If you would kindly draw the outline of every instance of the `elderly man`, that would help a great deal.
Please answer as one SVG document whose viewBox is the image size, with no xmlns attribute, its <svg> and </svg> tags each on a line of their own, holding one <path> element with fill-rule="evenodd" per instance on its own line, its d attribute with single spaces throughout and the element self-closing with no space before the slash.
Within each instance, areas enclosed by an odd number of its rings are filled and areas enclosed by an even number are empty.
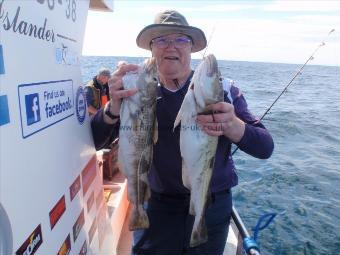
<svg viewBox="0 0 340 255">
<path fill-rule="evenodd" d="M 88 110 L 89 114 L 92 115 L 96 113 L 99 109 L 105 106 L 109 99 L 109 96 L 108 81 L 111 76 L 111 73 L 109 69 L 105 68 L 100 68 L 96 76 L 86 84 L 85 89 L 86 98 L 87 102 Z"/>
<path fill-rule="evenodd" d="M 154 23 L 144 28 L 137 37 L 137 45 L 144 49 L 150 50 L 157 63 L 159 82 L 156 112 L 158 124 L 158 142 L 154 145 L 153 156 L 153 164 L 148 177 L 151 190 L 151 197 L 147 204 L 147 212 L 150 223 L 150 228 L 138 233 L 133 250 L 134 254 L 163 255 L 199 254 L 222 255 L 226 241 L 232 206 L 231 188 L 237 184 L 238 180 L 230 151 L 231 143 L 235 143 L 243 151 L 257 158 L 268 158 L 273 153 L 273 141 L 270 134 L 260 122 L 249 111 L 245 100 L 239 89 L 224 79 L 224 85 L 226 97 L 224 102 L 211 105 L 212 110 L 219 112 L 213 115 L 201 115 L 197 117 L 197 121 L 206 131 L 210 135 L 219 136 L 219 142 L 215 157 L 215 164 L 210 186 L 212 199 L 206 210 L 205 217 L 208 233 L 208 241 L 196 247 L 188 247 L 193 223 L 193 216 L 189 215 L 190 191 L 183 186 L 181 173 L 182 163 L 179 142 L 180 131 L 178 127 L 173 133 L 173 124 L 187 90 L 193 74 L 191 67 L 191 53 L 199 51 L 206 47 L 206 38 L 202 30 L 189 25 L 184 16 L 176 11 L 170 10 L 157 14 Z M 122 99 L 138 93 L 135 89 L 124 90 L 122 86 L 122 77 L 128 72 L 136 69 L 136 65 L 124 64 L 119 66 L 109 81 L 111 99 L 106 105 L 104 110 L 98 111 L 91 122 L 95 143 L 97 148 L 104 146 L 110 136 L 117 136 L 119 131 L 119 113 Z M 208 127 L 215 123 L 224 128 L 219 131 L 215 131 Z M 228 98 L 232 98 L 232 102 Z"/>
</svg>

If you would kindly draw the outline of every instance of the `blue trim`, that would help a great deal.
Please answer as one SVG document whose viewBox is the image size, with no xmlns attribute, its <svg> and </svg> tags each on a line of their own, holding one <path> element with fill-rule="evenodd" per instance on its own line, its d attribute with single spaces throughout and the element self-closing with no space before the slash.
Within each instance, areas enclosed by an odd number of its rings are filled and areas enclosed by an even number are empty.
<svg viewBox="0 0 340 255">
<path fill-rule="evenodd" d="M 4 64 L 3 51 L 1 43 L 0 45 L 0 75 L 3 74 L 5 74 L 5 68 Z"/>
<path fill-rule="evenodd" d="M 260 252 L 260 250 L 256 242 L 253 238 L 249 237 L 247 237 L 243 239 L 243 247 L 246 252 L 246 254 L 252 254 L 254 253 L 250 253 L 251 248 L 252 249 L 257 251 Z"/>
<path fill-rule="evenodd" d="M 8 102 L 7 95 L 3 95 L 1 96 L 0 97 L 0 126 L 4 125 L 10 122 L 9 110 L 8 106 Z"/>
</svg>

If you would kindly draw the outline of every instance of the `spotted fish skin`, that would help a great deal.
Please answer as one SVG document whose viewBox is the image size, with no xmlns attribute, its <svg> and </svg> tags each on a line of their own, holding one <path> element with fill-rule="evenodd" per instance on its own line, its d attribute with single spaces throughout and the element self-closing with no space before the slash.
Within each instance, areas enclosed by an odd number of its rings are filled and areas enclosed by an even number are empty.
<svg viewBox="0 0 340 255">
<path fill-rule="evenodd" d="M 138 67 L 137 71 L 129 73 L 123 77 L 123 85 L 124 89 L 138 88 L 138 92 L 133 96 L 123 99 L 120 112 L 120 121 L 119 140 L 118 159 L 120 168 L 127 179 L 128 185 L 128 198 L 132 205 L 129 223 L 129 228 L 131 231 L 139 229 L 144 229 L 149 227 L 149 221 L 145 210 L 143 206 L 144 202 L 148 200 L 150 193 L 147 177 L 149 171 L 151 167 L 153 154 L 153 145 L 157 138 L 156 109 L 156 92 L 158 83 L 156 66 L 153 59 L 150 59 Z"/>
<path fill-rule="evenodd" d="M 207 113 L 206 107 L 211 104 L 223 102 L 223 86 L 221 82 L 217 61 L 214 55 L 210 54 L 202 60 L 195 71 L 190 85 L 175 121 L 174 126 L 181 125 L 180 134 L 180 147 L 182 159 L 182 178 L 184 186 L 188 188 L 191 192 L 189 213 L 195 217 L 192 233 L 191 232 L 190 246 L 193 247 L 202 244 L 208 240 L 207 229 L 205 223 L 205 212 L 209 195 L 209 189 L 218 141 L 218 137 L 210 136 L 197 126 L 196 119 L 197 115 Z"/>
</svg>

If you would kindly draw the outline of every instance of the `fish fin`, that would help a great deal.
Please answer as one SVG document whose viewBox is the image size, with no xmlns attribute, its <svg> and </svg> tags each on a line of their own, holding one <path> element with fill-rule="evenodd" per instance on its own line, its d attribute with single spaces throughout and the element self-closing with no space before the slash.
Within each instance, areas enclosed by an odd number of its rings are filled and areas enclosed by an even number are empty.
<svg viewBox="0 0 340 255">
<path fill-rule="evenodd" d="M 157 118 L 155 118 L 154 125 L 153 140 L 153 144 L 156 144 L 158 140 L 158 123 Z"/>
<path fill-rule="evenodd" d="M 132 231 L 140 229 L 145 229 L 149 227 L 149 220 L 145 210 L 144 209 L 142 205 L 139 205 L 137 206 L 133 204 L 129 221 L 129 230 Z"/>
<path fill-rule="evenodd" d="M 191 184 L 189 175 L 185 174 L 187 173 L 188 173 L 188 172 L 187 168 L 183 159 L 182 160 L 182 180 L 183 184 L 187 189 L 191 190 Z"/>
<path fill-rule="evenodd" d="M 141 154 L 138 166 L 138 170 L 137 171 L 139 176 L 138 181 L 140 182 L 138 186 L 137 191 L 138 194 L 142 194 L 140 198 L 137 202 L 138 203 L 144 202 L 148 200 L 150 196 L 151 192 L 150 191 L 148 179 L 148 173 L 151 167 L 151 158 L 150 158 L 153 153 L 153 145 L 150 145 L 145 148 Z M 145 171 L 141 172 L 143 168 L 144 170 Z M 148 147 L 151 146 L 151 148 Z"/>
<path fill-rule="evenodd" d="M 145 173 L 141 173 L 140 178 L 140 180 L 147 184 L 148 184 L 147 173 L 148 172 L 143 172 Z"/>
<path fill-rule="evenodd" d="M 140 177 L 140 181 L 142 181 L 145 185 L 143 189 L 144 191 L 144 196 L 142 196 L 142 198 L 141 202 L 143 202 L 147 201 L 150 197 L 151 193 L 148 182 L 148 178 L 147 177 L 148 173 L 147 172 L 143 172 L 145 173 L 142 173 Z"/>
<path fill-rule="evenodd" d="M 192 111 L 193 105 L 193 100 L 192 100 L 194 96 L 192 90 L 189 90 L 185 96 L 181 106 L 176 117 L 174 124 L 173 131 L 179 124 L 184 117 L 189 115 L 189 111 Z"/>
<path fill-rule="evenodd" d="M 122 148 L 124 146 L 119 146 L 118 144 L 118 151 L 117 155 L 118 153 L 117 158 L 118 156 L 117 165 L 119 170 L 126 178 L 127 174 L 125 170 L 124 163 L 123 165 L 124 159 L 123 161 L 124 157 L 121 155 L 123 155 Z"/>
<path fill-rule="evenodd" d="M 195 221 L 191 235 L 190 243 L 190 247 L 194 247 L 204 243 L 208 241 L 207 228 L 205 222 L 205 218 L 204 216 L 200 218 L 197 224 L 196 225 L 196 221 Z"/>
<path fill-rule="evenodd" d="M 209 168 L 213 170 L 215 162 L 215 156 L 213 156 L 210 161 L 209 164 Z"/>
<path fill-rule="evenodd" d="M 151 191 L 149 187 L 149 185 L 147 185 L 144 196 L 144 202 L 147 202 L 151 196 Z"/>
<path fill-rule="evenodd" d="M 132 184 L 130 180 L 132 179 L 127 178 L 127 193 L 128 201 L 132 203 L 134 203 L 135 198 L 135 194 L 133 192 L 134 189 Z"/>
<path fill-rule="evenodd" d="M 193 90 L 189 89 L 184 98 L 180 109 L 179 110 L 175 120 L 174 125 L 173 132 L 175 129 L 181 121 L 184 122 L 184 125 L 193 118 L 196 118 L 197 114 L 197 109 L 195 100 L 195 96 Z"/>
<path fill-rule="evenodd" d="M 181 121 L 182 115 L 182 107 L 181 107 L 177 115 L 174 123 L 173 130 L 174 131 L 177 126 L 178 126 Z"/>
<path fill-rule="evenodd" d="M 190 199 L 190 201 L 189 214 L 195 216 L 196 214 L 194 203 L 192 199 Z"/>
</svg>

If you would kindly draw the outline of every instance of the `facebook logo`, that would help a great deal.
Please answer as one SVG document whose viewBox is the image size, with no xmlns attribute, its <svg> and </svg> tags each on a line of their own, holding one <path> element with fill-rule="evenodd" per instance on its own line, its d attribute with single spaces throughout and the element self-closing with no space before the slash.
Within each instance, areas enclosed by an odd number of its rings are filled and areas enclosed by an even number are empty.
<svg viewBox="0 0 340 255">
<path fill-rule="evenodd" d="M 27 118 L 27 124 L 28 126 L 35 123 L 40 121 L 41 120 L 40 115 L 39 101 L 39 97 L 38 93 L 34 93 L 34 94 L 25 95 L 26 114 Z"/>
</svg>

